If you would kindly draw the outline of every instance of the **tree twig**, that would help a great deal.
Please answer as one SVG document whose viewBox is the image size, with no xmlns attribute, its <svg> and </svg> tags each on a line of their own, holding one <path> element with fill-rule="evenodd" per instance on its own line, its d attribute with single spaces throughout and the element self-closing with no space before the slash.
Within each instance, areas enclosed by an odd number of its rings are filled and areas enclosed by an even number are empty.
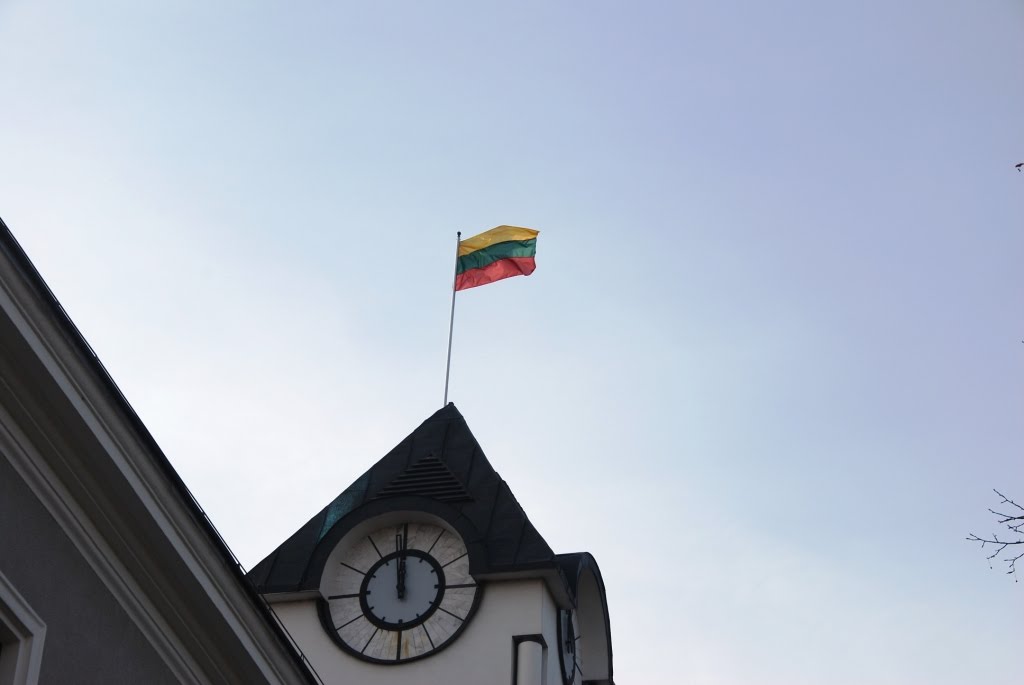
<svg viewBox="0 0 1024 685">
<path fill-rule="evenodd" d="M 990 508 L 989 512 L 997 517 L 997 522 L 1004 525 L 1018 539 L 1008 539 L 1000 540 L 997 534 L 993 533 L 991 538 L 979 536 L 971 532 L 967 538 L 968 541 L 980 543 L 983 549 L 987 544 L 995 547 L 994 551 L 985 558 L 991 562 L 999 558 L 1007 549 L 1017 545 L 1024 545 L 1024 515 L 1007 514 Z M 1024 551 L 1015 556 L 1005 556 L 1001 559 L 1007 563 L 1007 574 L 1015 576 L 1015 582 L 1017 581 L 1016 572 L 1016 562 L 1024 557 Z M 1024 512 L 1023 507 L 997 490 L 993 490 L 1002 500 L 1000 505 L 1009 505 Z"/>
</svg>

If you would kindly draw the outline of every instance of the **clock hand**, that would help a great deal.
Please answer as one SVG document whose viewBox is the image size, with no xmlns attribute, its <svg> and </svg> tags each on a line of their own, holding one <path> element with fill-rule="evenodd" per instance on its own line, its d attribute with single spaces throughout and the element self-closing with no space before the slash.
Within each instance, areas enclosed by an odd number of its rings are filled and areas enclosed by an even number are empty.
<svg viewBox="0 0 1024 685">
<path fill-rule="evenodd" d="M 405 593 L 406 561 L 404 552 L 405 548 L 405 542 L 400 534 L 396 534 L 396 552 L 400 553 L 397 559 L 397 581 L 396 585 L 397 595 L 398 599 L 405 599 Z"/>
</svg>

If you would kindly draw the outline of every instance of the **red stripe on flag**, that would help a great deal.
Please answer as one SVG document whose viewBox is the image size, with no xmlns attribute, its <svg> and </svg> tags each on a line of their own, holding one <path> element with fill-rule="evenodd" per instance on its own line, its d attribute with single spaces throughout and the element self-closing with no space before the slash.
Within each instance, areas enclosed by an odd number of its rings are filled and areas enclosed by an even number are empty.
<svg viewBox="0 0 1024 685">
<path fill-rule="evenodd" d="M 536 267 L 534 257 L 520 257 L 503 259 L 492 263 L 484 267 L 463 272 L 457 276 L 455 290 L 462 290 L 487 284 L 510 277 L 522 275 L 526 276 L 532 274 Z"/>
</svg>

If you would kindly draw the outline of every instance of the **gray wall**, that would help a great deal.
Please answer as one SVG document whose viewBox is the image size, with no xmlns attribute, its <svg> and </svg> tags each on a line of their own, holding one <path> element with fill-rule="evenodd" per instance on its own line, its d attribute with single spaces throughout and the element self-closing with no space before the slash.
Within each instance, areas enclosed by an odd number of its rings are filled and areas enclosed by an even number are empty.
<svg viewBox="0 0 1024 685">
<path fill-rule="evenodd" d="M 81 684 L 159 684 L 177 682 L 156 652 L 99 579 L 55 521 L 8 462 L 5 455 L 0 455 L 0 569 L 46 624 L 47 628 L 40 679 L 43 685 Z"/>
</svg>

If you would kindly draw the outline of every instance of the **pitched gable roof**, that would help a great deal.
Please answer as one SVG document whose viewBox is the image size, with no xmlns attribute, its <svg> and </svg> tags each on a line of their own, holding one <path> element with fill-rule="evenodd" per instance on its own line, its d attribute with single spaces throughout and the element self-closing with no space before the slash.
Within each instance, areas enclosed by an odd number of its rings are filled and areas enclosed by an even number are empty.
<svg viewBox="0 0 1024 685">
<path fill-rule="evenodd" d="M 88 563 L 103 581 L 125 610 L 132 629 L 146 636 L 174 674 L 187 681 L 225 681 L 255 683 L 320 683 L 263 598 L 255 593 L 234 556 L 2 219 L 0 219 L 0 346 L 3 350 L 5 409 L 18 408 L 6 421 L 19 422 L 20 441 L 37 447 L 22 453 L 46 495 L 37 500 L 52 513 Z M 126 665 L 133 656 L 125 652 Z"/>
<path fill-rule="evenodd" d="M 430 417 L 273 552 L 250 571 L 249 578 L 261 593 L 302 591 L 317 589 L 324 558 L 338 538 L 345 521 L 395 508 L 432 508 L 457 526 L 471 552 L 471 570 L 475 573 L 499 573 L 525 570 L 551 564 L 555 558 L 552 550 L 534 527 L 504 481 L 491 465 L 456 406 L 450 403 Z"/>
</svg>

